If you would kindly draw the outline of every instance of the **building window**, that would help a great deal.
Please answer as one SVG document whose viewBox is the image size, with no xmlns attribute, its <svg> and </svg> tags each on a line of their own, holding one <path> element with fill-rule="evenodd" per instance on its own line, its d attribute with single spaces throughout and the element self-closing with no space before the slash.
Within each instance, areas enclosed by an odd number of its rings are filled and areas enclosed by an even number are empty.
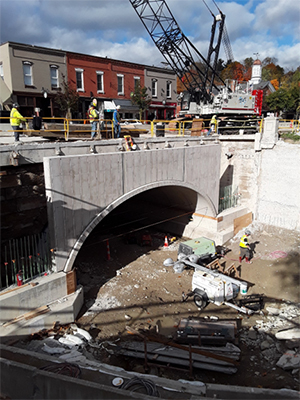
<svg viewBox="0 0 300 400">
<path fill-rule="evenodd" d="M 24 82 L 25 86 L 33 86 L 32 69 L 32 64 L 33 63 L 25 61 L 27 62 L 23 62 L 23 68 Z"/>
<path fill-rule="evenodd" d="M 77 68 L 75 69 L 76 73 L 76 81 L 77 91 L 84 91 L 83 73 L 83 71 L 85 70 Z"/>
<path fill-rule="evenodd" d="M 124 95 L 124 75 L 117 74 L 119 75 L 117 75 L 118 85 L 118 95 Z"/>
<path fill-rule="evenodd" d="M 157 97 L 157 79 L 152 79 L 152 97 Z"/>
<path fill-rule="evenodd" d="M 3 81 L 4 79 L 3 65 L 4 64 L 0 63 L 0 76 L 2 79 Z"/>
<path fill-rule="evenodd" d="M 97 77 L 97 93 L 104 93 L 104 84 L 103 79 L 104 73 L 101 71 L 96 71 Z"/>
<path fill-rule="evenodd" d="M 52 89 L 57 88 L 59 87 L 58 74 L 58 66 L 54 65 L 50 65 L 50 69 L 51 83 L 51 87 Z"/>
<path fill-rule="evenodd" d="M 134 77 L 134 89 L 136 89 L 140 84 L 140 77 Z"/>
<path fill-rule="evenodd" d="M 171 98 L 171 81 L 167 81 L 166 90 L 166 94 L 167 98 Z"/>
</svg>

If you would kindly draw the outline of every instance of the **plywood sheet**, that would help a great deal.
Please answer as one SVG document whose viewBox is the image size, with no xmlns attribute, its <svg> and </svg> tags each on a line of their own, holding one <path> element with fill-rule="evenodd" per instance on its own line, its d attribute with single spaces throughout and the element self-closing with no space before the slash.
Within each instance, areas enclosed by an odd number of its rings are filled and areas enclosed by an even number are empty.
<svg viewBox="0 0 300 400">
<path fill-rule="evenodd" d="M 68 295 L 74 293 L 76 290 L 77 285 L 76 280 L 76 274 L 75 270 L 71 270 L 73 271 L 68 272 L 66 278 L 67 289 L 67 293 Z"/>
<path fill-rule="evenodd" d="M 249 213 L 235 219 L 234 220 L 234 235 L 235 235 L 242 229 L 246 227 L 252 223 L 252 212 Z"/>
</svg>

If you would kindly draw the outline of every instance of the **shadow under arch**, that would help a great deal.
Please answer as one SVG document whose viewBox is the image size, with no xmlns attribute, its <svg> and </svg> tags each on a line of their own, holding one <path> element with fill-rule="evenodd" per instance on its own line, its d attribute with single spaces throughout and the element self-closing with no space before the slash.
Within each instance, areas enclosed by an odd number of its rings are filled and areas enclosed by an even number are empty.
<svg viewBox="0 0 300 400">
<path fill-rule="evenodd" d="M 172 181 L 160 181 L 162 182 L 153 183 L 139 187 L 123 195 L 110 204 L 97 215 L 93 219 L 87 226 L 76 241 L 66 261 L 64 272 L 68 272 L 72 270 L 76 258 L 81 248 L 88 237 L 101 221 L 113 211 L 122 204 L 140 194 L 148 192 L 154 189 L 165 189 L 166 194 L 169 188 L 180 190 L 181 190 L 181 207 L 188 209 L 190 214 L 194 212 L 200 212 L 204 213 L 208 216 L 214 217 L 217 215 L 217 211 L 214 206 L 213 203 L 209 197 L 198 193 L 193 185 L 180 183 L 176 184 Z M 172 195 L 166 195 L 167 199 L 165 198 L 162 204 L 171 200 Z M 189 191 L 190 194 L 184 199 L 184 193 L 181 189 Z M 194 196 L 192 210 L 191 209 L 191 202 L 190 197 L 192 192 Z"/>
</svg>

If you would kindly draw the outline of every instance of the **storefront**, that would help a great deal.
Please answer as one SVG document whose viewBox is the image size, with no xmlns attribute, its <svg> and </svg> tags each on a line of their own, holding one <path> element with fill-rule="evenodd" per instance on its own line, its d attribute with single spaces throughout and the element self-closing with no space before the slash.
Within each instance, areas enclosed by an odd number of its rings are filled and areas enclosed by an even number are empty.
<svg viewBox="0 0 300 400">
<path fill-rule="evenodd" d="M 152 101 L 146 113 L 146 120 L 169 120 L 173 118 L 176 114 L 176 111 L 177 103 L 165 102 L 166 101 L 158 102 Z"/>
</svg>

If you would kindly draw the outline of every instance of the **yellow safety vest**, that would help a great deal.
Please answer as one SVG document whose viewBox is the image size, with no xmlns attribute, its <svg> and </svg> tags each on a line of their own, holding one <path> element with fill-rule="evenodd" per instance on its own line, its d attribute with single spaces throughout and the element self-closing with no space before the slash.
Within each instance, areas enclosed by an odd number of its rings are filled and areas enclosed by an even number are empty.
<svg viewBox="0 0 300 400">
<path fill-rule="evenodd" d="M 21 122 L 22 121 L 26 121 L 26 119 L 20 114 L 16 108 L 12 108 L 10 115 L 10 122 L 11 126 L 19 126 Z"/>
<path fill-rule="evenodd" d="M 89 109 L 89 114 L 90 122 L 92 122 L 96 119 L 97 119 L 98 114 L 97 113 L 95 109 L 91 107 Z"/>
<path fill-rule="evenodd" d="M 210 125 L 214 124 L 216 126 L 217 125 L 217 121 L 216 118 L 212 118 L 210 122 Z"/>
<path fill-rule="evenodd" d="M 247 235 L 243 235 L 241 238 L 240 243 L 240 247 L 245 248 L 249 247 L 248 246 L 248 240 Z"/>
</svg>

